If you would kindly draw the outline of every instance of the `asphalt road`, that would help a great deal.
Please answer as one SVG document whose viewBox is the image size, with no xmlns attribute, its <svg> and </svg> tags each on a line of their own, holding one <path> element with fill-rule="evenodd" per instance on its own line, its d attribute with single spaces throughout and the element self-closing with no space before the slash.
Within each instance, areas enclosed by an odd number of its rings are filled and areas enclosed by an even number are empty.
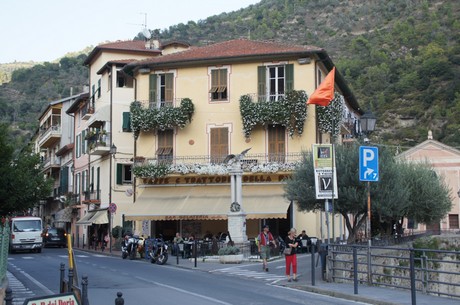
<svg viewBox="0 0 460 305">
<path fill-rule="evenodd" d="M 112 257 L 99 254 L 75 251 L 78 278 L 88 275 L 88 289 L 89 301 L 91 305 L 113 305 L 118 291 L 122 292 L 126 305 L 145 304 L 184 304 L 191 305 L 198 304 L 202 305 L 213 304 L 262 304 L 266 305 L 313 304 L 358 304 L 357 302 L 340 299 L 276 285 L 277 281 L 283 281 L 283 276 L 271 273 L 262 273 L 258 264 L 242 269 L 223 266 L 214 272 L 206 272 L 194 269 L 176 268 L 174 256 L 167 264 L 163 266 L 152 264 L 144 260 L 124 260 L 119 257 Z M 17 286 L 16 291 L 12 286 L 15 304 L 21 304 L 24 298 L 57 294 L 59 291 L 60 263 L 66 263 L 66 275 L 69 264 L 67 249 L 51 248 L 45 248 L 41 254 L 31 253 L 23 253 L 11 254 L 8 259 L 8 270 L 11 274 L 10 278 L 21 283 L 24 288 Z M 284 262 L 280 260 L 279 264 L 271 264 L 270 268 L 282 268 Z"/>
</svg>

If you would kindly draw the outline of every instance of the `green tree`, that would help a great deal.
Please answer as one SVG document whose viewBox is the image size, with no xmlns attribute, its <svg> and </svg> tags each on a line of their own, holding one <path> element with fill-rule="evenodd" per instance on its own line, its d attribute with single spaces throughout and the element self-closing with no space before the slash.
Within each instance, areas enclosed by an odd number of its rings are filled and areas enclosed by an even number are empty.
<svg viewBox="0 0 460 305">
<path fill-rule="evenodd" d="M 40 160 L 38 154 L 32 154 L 30 150 L 24 150 L 18 154 L 17 158 L 15 158 L 11 139 L 9 137 L 10 132 L 6 124 L 0 124 L 0 183 L 2 187 L 0 187 L 0 215 L 5 216 L 24 212 L 38 204 L 39 200 L 48 197 L 52 190 L 52 180 L 43 178 L 45 177 L 41 173 Z"/>
<path fill-rule="evenodd" d="M 342 215 L 349 233 L 348 242 L 355 241 L 358 230 L 363 228 L 367 218 L 367 201 L 368 187 L 371 195 L 372 236 L 381 235 L 389 235 L 393 233 L 393 225 L 400 233 L 402 226 L 402 222 L 405 217 L 414 219 L 421 223 L 428 223 L 440 221 L 450 209 L 450 203 L 449 192 L 444 182 L 434 172 L 429 166 L 395 161 L 393 150 L 383 147 L 379 148 L 379 181 L 367 183 L 359 180 L 359 145 L 340 145 L 335 147 L 336 166 L 338 189 L 338 199 L 334 200 L 334 212 Z M 316 199 L 312 151 L 304 152 L 303 162 L 287 182 L 285 189 L 288 199 L 297 202 L 301 211 L 324 211 L 324 202 Z"/>
</svg>

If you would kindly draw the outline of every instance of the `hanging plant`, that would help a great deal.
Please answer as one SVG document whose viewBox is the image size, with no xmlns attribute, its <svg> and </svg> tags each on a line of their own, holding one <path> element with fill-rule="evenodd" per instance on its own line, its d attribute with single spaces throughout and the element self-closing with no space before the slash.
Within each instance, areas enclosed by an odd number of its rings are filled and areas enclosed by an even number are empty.
<svg viewBox="0 0 460 305">
<path fill-rule="evenodd" d="M 190 123 L 194 112 L 194 106 L 192 102 L 189 98 L 182 99 L 180 107 L 143 108 L 139 101 L 135 101 L 131 103 L 130 112 L 131 110 L 131 127 L 136 138 L 139 136 L 140 131 L 147 131 L 156 129 L 163 130 L 175 127 L 184 128 L 187 123 Z"/>
<path fill-rule="evenodd" d="M 343 121 L 343 117 L 342 117 L 344 106 L 344 97 L 336 92 L 334 98 L 329 105 L 325 107 L 319 106 L 316 107 L 317 118 L 318 122 L 318 129 L 323 133 L 331 133 L 335 137 L 339 135 L 340 131 Z M 332 129 L 334 124 L 334 130 Z"/>
<path fill-rule="evenodd" d="M 133 172 L 135 176 L 143 178 L 160 178 L 165 176 L 170 173 L 169 166 L 170 165 L 159 163 L 161 164 L 156 163 L 151 163 L 143 165 L 133 167 Z"/>
<path fill-rule="evenodd" d="M 246 138 L 250 138 L 253 129 L 257 124 L 264 125 L 268 124 L 277 125 L 281 125 L 287 128 L 291 138 L 296 131 L 299 136 L 303 133 L 305 119 L 307 116 L 307 109 L 306 105 L 307 95 L 304 91 L 294 91 L 286 92 L 285 96 L 276 101 L 271 101 L 253 102 L 253 101 L 250 95 L 245 95 L 240 98 L 240 112 L 243 124 L 243 133 Z"/>
</svg>

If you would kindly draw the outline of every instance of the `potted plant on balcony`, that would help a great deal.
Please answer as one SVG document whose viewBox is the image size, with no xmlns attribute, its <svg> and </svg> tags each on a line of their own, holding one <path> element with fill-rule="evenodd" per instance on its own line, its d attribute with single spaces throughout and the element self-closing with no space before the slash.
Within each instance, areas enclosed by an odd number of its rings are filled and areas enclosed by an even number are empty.
<svg viewBox="0 0 460 305">
<path fill-rule="evenodd" d="M 234 246 L 227 246 L 227 247 L 220 248 L 218 252 L 220 264 L 221 263 L 225 264 L 230 263 L 241 263 L 243 260 L 244 256 L 240 253 L 240 249 L 238 247 Z"/>
</svg>

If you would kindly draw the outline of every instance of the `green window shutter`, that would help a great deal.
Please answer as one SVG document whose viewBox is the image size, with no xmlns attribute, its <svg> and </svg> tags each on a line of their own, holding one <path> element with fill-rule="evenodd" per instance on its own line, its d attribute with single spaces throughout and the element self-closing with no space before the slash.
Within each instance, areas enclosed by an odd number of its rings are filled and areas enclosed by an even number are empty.
<svg viewBox="0 0 460 305">
<path fill-rule="evenodd" d="M 266 67 L 264 66 L 259 66 L 258 69 L 258 98 L 260 102 L 260 100 L 264 100 L 266 99 L 265 94 L 266 96 Z"/>
<path fill-rule="evenodd" d="M 286 82 L 286 92 L 293 91 L 294 89 L 294 71 L 293 64 L 288 64 L 285 66 Z"/>
<path fill-rule="evenodd" d="M 81 153 L 84 154 L 88 151 L 86 151 L 86 146 L 87 140 L 85 139 L 86 135 L 86 130 L 83 130 L 81 136 L 82 141 L 81 146 L 81 151 L 82 149 Z"/>
<path fill-rule="evenodd" d="M 91 176 L 90 191 L 93 192 L 94 192 L 94 167 L 92 167 L 91 170 Z"/>
<path fill-rule="evenodd" d="M 62 194 L 66 194 L 68 191 L 68 175 L 69 169 L 66 165 L 65 167 L 61 168 L 60 177 L 60 193 Z"/>
<path fill-rule="evenodd" d="M 100 200 L 100 167 L 97 167 L 96 174 L 96 185 L 97 199 Z"/>
<path fill-rule="evenodd" d="M 149 80 L 149 102 L 152 103 L 156 103 L 157 101 L 157 75 L 155 74 L 151 74 Z"/>
<path fill-rule="evenodd" d="M 122 128 L 123 132 L 131 132 L 131 117 L 130 112 L 123 112 L 123 121 Z"/>
<path fill-rule="evenodd" d="M 117 167 L 116 180 L 116 184 L 121 185 L 122 183 L 123 164 L 117 164 L 116 169 Z"/>
</svg>

